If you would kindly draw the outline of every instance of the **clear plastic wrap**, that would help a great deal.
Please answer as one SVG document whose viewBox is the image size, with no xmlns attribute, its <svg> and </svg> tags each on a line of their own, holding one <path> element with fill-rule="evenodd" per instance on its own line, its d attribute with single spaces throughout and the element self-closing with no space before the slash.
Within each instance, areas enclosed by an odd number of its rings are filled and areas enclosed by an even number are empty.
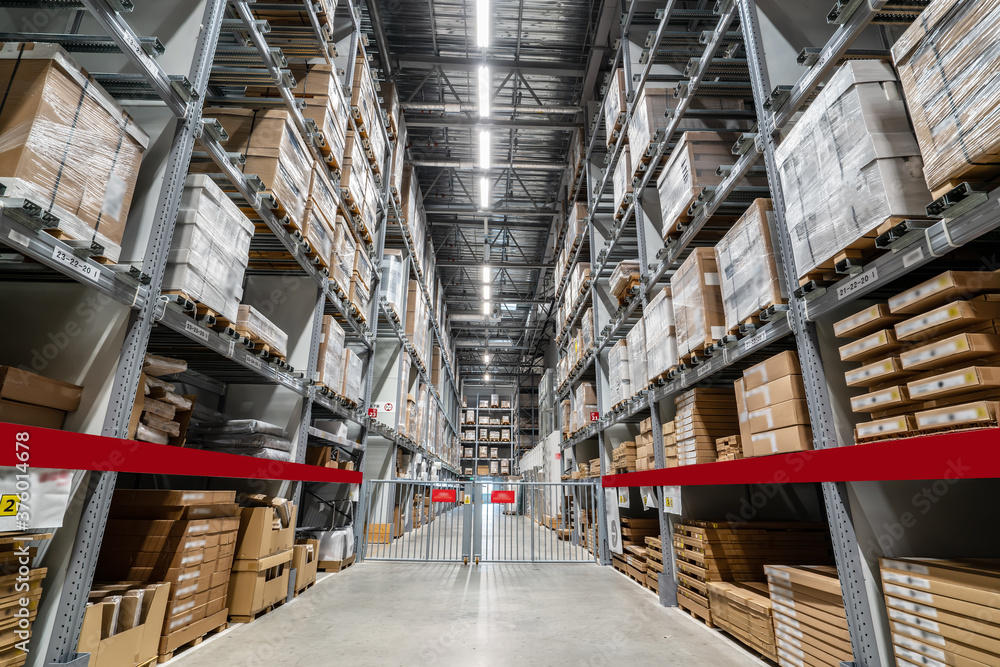
<svg viewBox="0 0 1000 667">
<path fill-rule="evenodd" d="M 647 380 L 651 381 L 666 372 L 678 363 L 673 311 L 670 287 L 665 287 L 657 293 L 649 302 L 643 314 L 646 343 L 647 371 Z"/>
<path fill-rule="evenodd" d="M 627 346 L 629 357 L 629 373 L 631 390 L 633 394 L 645 388 L 648 375 L 647 370 L 646 342 L 644 321 L 641 317 L 627 334 Z"/>
<path fill-rule="evenodd" d="M 603 105 L 605 118 L 606 138 L 606 144 L 610 147 L 616 142 L 620 132 L 614 130 L 624 118 L 627 109 L 625 79 L 624 69 L 620 68 L 610 73 Z"/>
<path fill-rule="evenodd" d="M 308 241 L 311 251 L 317 255 L 325 266 L 331 266 L 333 259 L 335 236 L 335 231 L 328 223 L 326 218 L 321 214 L 318 208 L 310 207 L 304 215 L 303 237 Z"/>
<path fill-rule="evenodd" d="M 724 325 L 727 331 L 732 331 L 767 307 L 785 301 L 786 295 L 782 289 L 782 281 L 779 277 L 782 270 L 781 258 L 772 240 L 768 220 L 772 208 L 770 199 L 757 199 L 717 244 L 715 250 L 724 310 Z"/>
<path fill-rule="evenodd" d="M 311 211 L 315 210 L 321 215 L 329 228 L 333 229 L 338 213 L 340 200 L 339 189 L 335 189 L 328 176 L 326 170 L 318 165 L 313 165 L 307 209 Z"/>
<path fill-rule="evenodd" d="M 335 236 L 335 249 L 332 260 L 331 280 L 342 290 L 344 294 L 348 294 L 353 273 L 354 261 L 357 243 L 348 223 L 342 216 L 338 215 L 336 219 Z"/>
<path fill-rule="evenodd" d="M 163 445 L 169 444 L 169 438 L 168 434 L 148 426 L 141 421 L 137 426 L 135 439 L 140 441 Z"/>
<path fill-rule="evenodd" d="M 262 433 L 251 432 L 242 434 L 224 435 L 204 435 L 200 440 L 205 448 L 214 449 L 218 448 L 239 449 L 270 449 L 285 452 L 291 452 L 294 443 L 284 437 Z"/>
<path fill-rule="evenodd" d="M 317 382 L 338 393 L 342 386 L 342 369 L 343 353 L 345 342 L 345 332 L 338 322 L 330 315 L 325 315 L 322 322 L 321 339 L 317 369 Z"/>
<path fill-rule="evenodd" d="M 637 99 L 628 128 L 628 138 L 634 162 L 654 149 L 649 145 L 653 142 L 657 130 L 666 128 L 672 119 L 665 113 L 676 108 L 679 98 L 675 94 L 675 88 L 651 88 L 649 81 Z M 718 117 L 703 116 L 693 117 L 689 114 L 684 117 L 680 131 L 722 130 L 739 131 L 749 129 L 750 122 L 746 120 L 737 120 L 725 117 L 726 112 L 743 111 L 745 107 L 742 99 L 704 96 L 700 94 L 691 98 L 688 109 L 694 111 L 721 111 Z"/>
<path fill-rule="evenodd" d="M 362 362 L 360 358 L 354 351 L 349 348 L 344 349 L 342 365 L 343 373 L 342 396 L 358 404 L 361 404 L 362 378 Z"/>
<path fill-rule="evenodd" d="M 616 265 L 609 280 L 610 287 L 613 294 L 620 299 L 625 298 L 628 284 L 639 279 L 639 262 L 635 260 L 623 260 Z"/>
<path fill-rule="evenodd" d="M 229 134 L 229 139 L 221 144 L 227 151 L 244 154 L 247 162 L 239 168 L 245 174 L 254 174 L 261 178 L 268 194 L 273 194 L 293 225 L 302 228 L 306 203 L 311 185 L 313 160 L 303 140 L 292 123 L 289 112 L 285 109 L 268 109 L 206 108 L 203 113 L 204 117 L 218 119 Z M 218 171 L 214 163 L 193 163 L 191 169 L 197 172 Z"/>
<path fill-rule="evenodd" d="M 256 419 L 237 419 L 218 424 L 203 424 L 189 429 L 192 435 L 197 434 L 211 439 L 214 436 L 235 436 L 255 434 L 285 437 L 285 431 L 283 427 Z"/>
<path fill-rule="evenodd" d="M 56 206 L 74 216 L 90 230 L 78 240 L 91 240 L 95 230 L 109 241 L 108 246 L 120 246 L 143 153 L 148 143 L 148 136 L 102 87 L 60 47 L 54 44 L 8 42 L 0 46 L 0 86 L 5 92 L 0 108 L 0 177 L 20 178 L 31 184 L 41 197 L 37 203 L 46 209 Z"/>
<path fill-rule="evenodd" d="M 996 0 L 938 0 L 930 3 L 893 46 L 893 54 L 923 158 L 926 182 L 931 190 L 938 191 L 957 181 L 993 180 L 1000 166 L 1000 52 L 1000 3 Z"/>
<path fill-rule="evenodd" d="M 382 293 L 390 307 L 402 321 L 404 313 L 402 307 L 405 284 L 403 254 L 401 250 L 387 249 L 382 258 Z"/>
<path fill-rule="evenodd" d="M 790 233 L 796 274 L 800 278 L 818 267 L 831 268 L 834 256 L 863 237 L 874 234 L 877 227 L 891 216 L 926 216 L 925 207 L 932 199 L 924 181 L 918 146 L 909 122 L 892 67 L 879 61 L 856 60 L 841 66 L 792 128 L 777 149 L 775 156 L 784 196 L 785 222 Z"/>
<path fill-rule="evenodd" d="M 735 159 L 732 148 L 739 135 L 725 132 L 684 132 L 658 179 L 657 184 L 663 223 L 662 234 L 665 239 L 677 232 L 677 223 L 689 221 L 688 210 L 704 187 L 718 185 L 724 178 L 717 173 L 718 166 L 734 164 Z M 767 186 L 766 177 L 745 177 L 736 182 L 736 186 Z"/>
<path fill-rule="evenodd" d="M 614 204 L 616 213 L 627 207 L 629 196 L 633 193 L 632 182 L 633 167 L 631 159 L 630 147 L 627 143 L 623 149 L 617 162 L 613 174 L 613 182 Z"/>
<path fill-rule="evenodd" d="M 143 371 L 146 375 L 155 377 L 182 373 L 187 370 L 187 362 L 183 360 L 166 357 L 147 353 L 144 358 Z"/>
<path fill-rule="evenodd" d="M 271 348 L 272 353 L 282 356 L 286 355 L 288 339 L 287 334 L 250 305 L 244 304 L 239 307 L 237 319 L 235 323 L 238 331 L 247 333 L 251 339 L 255 337 Z"/>
<path fill-rule="evenodd" d="M 281 461 L 291 461 L 291 452 L 280 449 L 268 447 L 237 446 L 233 447 L 223 446 L 213 446 L 206 448 L 217 452 L 249 456 L 262 459 Z"/>
<path fill-rule="evenodd" d="M 706 344 L 722 338 L 725 334 L 723 306 L 714 249 L 701 247 L 694 250 L 671 277 L 670 286 L 672 296 L 678 357 L 684 357 L 694 352 L 703 350 Z"/>
<path fill-rule="evenodd" d="M 613 406 L 631 397 L 631 379 L 628 348 L 626 339 L 621 339 L 614 344 L 609 353 L 609 381 L 611 397 L 611 405 Z"/>
</svg>

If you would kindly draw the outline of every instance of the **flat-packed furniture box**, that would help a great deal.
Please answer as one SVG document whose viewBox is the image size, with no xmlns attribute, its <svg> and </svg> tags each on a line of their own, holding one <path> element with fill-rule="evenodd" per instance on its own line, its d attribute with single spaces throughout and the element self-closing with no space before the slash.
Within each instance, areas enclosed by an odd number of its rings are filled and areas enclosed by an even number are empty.
<svg viewBox="0 0 1000 667">
<path fill-rule="evenodd" d="M 613 174 L 614 211 L 616 219 L 623 215 L 633 199 L 632 176 L 632 164 L 629 145 L 625 144 L 622 150 Z"/>
<path fill-rule="evenodd" d="M 812 435 L 801 372 L 797 355 L 794 351 L 785 351 L 745 370 L 740 388 L 745 409 L 740 421 L 741 433 L 745 428 L 749 433 L 749 452 L 745 441 L 743 445 L 745 455 L 760 456 L 812 449 Z"/>
<path fill-rule="evenodd" d="M 77 651 L 81 653 L 90 653 L 88 667 L 135 667 L 144 666 L 158 657 L 158 646 L 166 612 L 171 583 L 154 583 L 146 585 L 130 583 L 96 585 L 90 593 L 81 628 Z"/>
<path fill-rule="evenodd" d="M 738 431 L 738 417 L 733 390 L 725 388 L 707 388 L 699 387 L 690 389 L 675 397 L 675 416 L 673 423 L 676 440 L 677 456 L 677 465 L 690 465 L 715 462 L 717 458 L 716 440 L 733 434 Z"/>
<path fill-rule="evenodd" d="M 242 505 L 239 531 L 229 588 L 229 616 L 237 622 L 250 622 L 254 615 L 287 597 L 289 572 L 294 552 L 294 541 L 296 510 L 295 504 L 285 499 L 257 494 L 244 494 L 239 497 Z"/>
<path fill-rule="evenodd" d="M 724 178 L 717 173 L 718 166 L 732 164 L 736 161 L 732 151 L 734 143 L 739 139 L 738 133 L 722 132 L 684 132 L 657 180 L 662 219 L 662 238 L 667 239 L 681 233 L 678 224 L 689 221 L 688 209 L 705 187 L 717 186 Z M 741 178 L 735 186 L 767 186 L 767 178 L 754 176 Z"/>
<path fill-rule="evenodd" d="M 30 653 L 18 647 L 25 638 L 22 634 L 26 629 L 33 634 L 43 591 L 42 584 L 48 572 L 47 568 L 31 567 L 37 556 L 37 549 L 29 546 L 27 560 L 20 548 L 33 539 L 49 539 L 52 535 L 35 535 L 24 533 L 8 533 L 8 541 L 0 546 L 0 661 L 4 666 L 19 667 L 25 664 Z"/>
<path fill-rule="evenodd" d="M 994 52 L 1000 20 L 1000 3 L 995 0 L 936 0 L 931 2 L 894 44 L 892 52 L 923 159 L 926 183 L 936 198 L 961 181 L 991 181 L 1000 172 L 1000 136 L 993 121 L 996 105 L 994 83 L 1000 73 L 1000 64 Z"/>
<path fill-rule="evenodd" d="M 343 382 L 341 386 L 340 395 L 344 398 L 356 405 L 360 404 L 362 399 L 363 363 L 357 353 L 350 348 L 344 347 L 342 359 Z"/>
<path fill-rule="evenodd" d="M 1000 665 L 1000 640 L 997 633 L 997 591 L 1000 584 L 1000 560 L 987 559 L 882 558 L 880 562 L 881 580 L 898 664 L 935 664 L 930 661 L 950 665 Z"/>
<path fill-rule="evenodd" d="M 236 320 L 243 293 L 244 276 L 249 259 L 248 255 L 254 230 L 253 224 L 239 208 L 208 175 L 201 174 L 188 174 L 167 260 L 167 264 L 161 290 L 168 293 L 180 293 L 231 321 Z"/>
<path fill-rule="evenodd" d="M 695 249 L 681 265 L 670 279 L 670 286 L 678 357 L 683 360 L 693 354 L 703 351 L 705 347 L 726 336 L 723 302 L 715 253 L 713 248 L 700 247 Z"/>
<path fill-rule="evenodd" d="M 629 358 L 629 372 L 631 392 L 633 395 L 645 389 L 648 376 L 647 367 L 646 340 L 644 321 L 641 317 L 626 335 L 627 347 Z"/>
<path fill-rule="evenodd" d="M 324 315 L 321 327 L 321 335 L 317 368 L 317 382 L 331 390 L 339 393 L 342 387 L 343 372 L 342 367 L 345 339 L 345 332 L 338 322 L 330 315 Z"/>
<path fill-rule="evenodd" d="M 367 321 L 371 294 L 371 287 L 374 268 L 371 260 L 367 253 L 362 247 L 358 247 L 356 250 L 350 286 L 349 298 L 352 304 L 357 310 L 357 315 Z"/>
<path fill-rule="evenodd" d="M 239 305 L 237 317 L 234 323 L 234 328 L 237 332 L 246 337 L 263 353 L 284 359 L 287 353 L 288 335 L 250 304 Z"/>
<path fill-rule="evenodd" d="M 784 303 L 787 297 L 783 287 L 782 262 L 776 246 L 771 237 L 770 221 L 772 208 L 770 199 L 756 199 L 715 247 L 716 258 L 724 311 L 724 325 L 727 332 L 734 333 L 745 323 L 760 325 L 759 314 L 770 306 Z"/>
<path fill-rule="evenodd" d="M 9 191 L 3 196 L 28 198 L 61 219 L 52 225 L 76 240 L 95 241 L 104 246 L 104 257 L 117 261 L 143 152 L 148 144 L 149 137 L 103 88 L 59 46 L 54 44 L 8 42 L 0 45 L 0 85 L 5 91 L 0 117 L 0 177 L 18 178 L 33 194 Z"/>
<path fill-rule="evenodd" d="M 330 279 L 330 286 L 336 292 L 344 297 L 348 297 L 353 274 L 356 250 L 359 246 L 351 225 L 343 216 L 338 214 L 334 226 L 334 246 Z"/>
<path fill-rule="evenodd" d="M 612 408 L 632 396 L 629 357 L 629 352 L 626 338 L 622 338 L 613 345 L 609 354 L 609 382 Z"/>
<path fill-rule="evenodd" d="M 203 112 L 204 117 L 218 119 L 230 137 L 221 145 L 229 152 L 245 154 L 246 162 L 240 168 L 243 174 L 257 174 L 266 188 L 265 192 L 274 196 L 292 225 L 301 231 L 312 175 L 313 159 L 290 117 L 290 112 L 284 109 L 255 110 L 232 108 L 206 108 Z M 218 169 L 213 163 L 192 163 L 192 172 L 210 172 Z"/>
<path fill-rule="evenodd" d="M 288 549 L 264 558 L 234 561 L 233 568 L 229 583 L 229 619 L 234 622 L 252 622 L 257 614 L 287 597 L 290 566 L 293 555 L 293 549 Z"/>
<path fill-rule="evenodd" d="M 770 597 L 779 667 L 800 667 L 804 665 L 836 665 L 854 660 L 841 586 L 835 567 L 828 565 L 813 566 L 767 565 L 765 569 Z M 919 660 L 919 664 L 934 664 Z"/>
<path fill-rule="evenodd" d="M 883 224 L 895 217 L 923 217 L 931 196 L 923 180 L 922 161 L 892 66 L 879 61 L 851 60 L 840 67 L 779 145 L 775 156 L 785 199 L 785 222 L 790 235 L 796 277 L 828 276 L 837 258 L 874 246 L 874 238 Z"/>
<path fill-rule="evenodd" d="M 61 429 L 67 412 L 76 411 L 79 407 L 82 396 L 83 387 L 56 380 L 21 369 L 0 365 L 0 421 L 39 427 Z"/>
<path fill-rule="evenodd" d="M 767 585 L 759 582 L 710 582 L 707 587 L 712 617 L 712 622 L 767 658 L 772 661 L 777 661 L 777 654 L 769 594 Z"/>
</svg>

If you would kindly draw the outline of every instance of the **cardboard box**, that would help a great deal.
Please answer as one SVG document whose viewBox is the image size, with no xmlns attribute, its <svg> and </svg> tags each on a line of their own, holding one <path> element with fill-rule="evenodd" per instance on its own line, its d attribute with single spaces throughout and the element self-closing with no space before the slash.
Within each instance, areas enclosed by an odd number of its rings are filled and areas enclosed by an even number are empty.
<svg viewBox="0 0 1000 667">
<path fill-rule="evenodd" d="M 295 571 L 294 591 L 299 592 L 316 580 L 318 564 L 319 541 L 312 539 L 297 540 L 293 548 L 293 556 L 290 567 Z"/>
<path fill-rule="evenodd" d="M 845 372 L 845 381 L 848 386 L 853 387 L 861 386 L 866 387 L 872 387 L 883 384 L 891 380 L 904 377 L 913 373 L 902 368 L 898 357 L 892 356 L 862 366 L 853 370 Z"/>
<path fill-rule="evenodd" d="M 77 651 L 81 653 L 91 653 L 87 667 L 132 667 L 143 664 L 157 657 L 157 648 L 164 620 L 170 583 L 156 583 L 139 587 L 143 592 L 141 606 L 137 598 L 133 598 L 133 605 L 129 610 L 133 615 L 138 608 L 139 624 L 126 623 L 129 627 L 110 634 L 110 622 L 115 610 L 115 605 L 107 601 L 98 601 L 87 606 L 81 628 Z M 133 585 L 100 586 L 113 594 L 122 594 L 137 587 Z"/>
<path fill-rule="evenodd" d="M 120 489 L 115 491 L 113 499 L 113 504 L 136 506 L 169 506 L 212 505 L 235 503 L 235 491 L 173 490 L 136 490 Z"/>
<path fill-rule="evenodd" d="M 748 417 L 750 430 L 752 434 L 799 425 L 808 425 L 810 421 L 806 401 L 801 399 L 794 399 L 749 412 Z"/>
<path fill-rule="evenodd" d="M 851 397 L 851 407 L 853 412 L 873 413 L 880 412 L 913 403 L 910 399 L 905 386 L 894 386 Z"/>
<path fill-rule="evenodd" d="M 913 400 L 930 400 L 992 388 L 1000 387 L 1000 368 L 988 366 L 987 367 L 972 366 L 947 372 L 907 383 L 908 396 Z"/>
<path fill-rule="evenodd" d="M 277 507 L 242 507 L 240 526 L 235 555 L 235 559 L 260 559 L 275 553 L 291 549 L 294 543 L 295 519 L 297 508 L 293 503 L 287 503 L 290 507 L 287 514 L 282 514 Z"/>
<path fill-rule="evenodd" d="M 891 313 L 911 315 L 921 313 L 956 300 L 965 299 L 982 292 L 993 292 L 1000 291 L 1000 271 L 948 271 L 936 277 L 889 298 L 888 305 Z"/>
<path fill-rule="evenodd" d="M 805 392 L 801 374 L 785 375 L 778 379 L 760 385 L 752 389 L 746 390 L 744 382 L 744 398 L 748 412 L 758 410 L 768 406 L 792 400 L 805 398 Z"/>
<path fill-rule="evenodd" d="M 968 360 L 1000 353 L 1000 335 L 992 334 L 960 333 L 924 345 L 900 352 L 899 357 L 902 368 L 910 370 L 923 370 L 963 362 Z"/>
<path fill-rule="evenodd" d="M 833 327 L 834 333 L 837 337 L 848 338 L 856 338 L 864 336 L 879 330 L 887 328 L 904 319 L 903 315 L 895 315 L 891 313 L 887 304 L 879 303 L 834 323 Z"/>
<path fill-rule="evenodd" d="M 839 347 L 840 360 L 847 361 L 863 361 L 886 355 L 900 348 L 903 345 L 896 340 L 894 330 L 886 329 L 871 334 L 853 342 Z"/>
<path fill-rule="evenodd" d="M 55 380 L 25 370 L 0 365 L 0 399 L 36 405 L 66 412 L 75 411 L 79 408 L 83 387 Z"/>
<path fill-rule="evenodd" d="M 916 422 L 916 427 L 923 429 L 938 428 L 948 426 L 957 426 L 983 424 L 992 424 L 1000 413 L 1000 404 L 993 401 L 976 401 L 969 403 L 938 408 L 916 412 L 913 418 Z"/>
<path fill-rule="evenodd" d="M 701 247 L 695 249 L 676 271 L 670 281 L 677 351 L 678 356 L 683 357 L 703 349 L 709 343 L 724 337 L 726 333 L 723 303 L 718 270 L 714 249 Z"/>
<path fill-rule="evenodd" d="M 5 91 L 5 103 L 0 118 L 0 176 L 21 178 L 33 185 L 44 200 L 35 203 L 63 209 L 116 246 L 121 244 L 143 152 L 148 144 L 149 137 L 103 88 L 60 47 L 54 44 L 7 42 L 0 47 L 0 85 Z M 71 233 L 79 240 L 90 240 L 75 230 Z"/>
<path fill-rule="evenodd" d="M 966 301 L 957 301 L 941 306 L 921 315 L 907 319 L 895 325 L 896 336 L 899 341 L 918 342 L 943 335 L 954 331 L 971 328 L 977 324 L 1000 318 L 1000 301 L 996 300 L 997 295 L 985 295 Z"/>
<path fill-rule="evenodd" d="M 236 560 L 229 580 L 228 597 L 229 612 L 231 617 L 251 616 L 270 605 L 286 598 L 288 590 L 289 564 L 294 556 L 291 548 L 265 558 L 252 560 Z"/>
<path fill-rule="evenodd" d="M 793 375 L 802 375 L 797 354 L 793 351 L 784 351 L 744 371 L 744 388 L 747 393 L 760 386 L 786 376 Z"/>
<path fill-rule="evenodd" d="M 810 427 L 799 425 L 751 435 L 752 450 L 754 456 L 763 456 L 772 454 L 812 450 L 812 435 Z"/>
<path fill-rule="evenodd" d="M 44 428 L 61 429 L 66 413 L 60 410 L 24 403 L 0 399 L 0 421 Z"/>
</svg>

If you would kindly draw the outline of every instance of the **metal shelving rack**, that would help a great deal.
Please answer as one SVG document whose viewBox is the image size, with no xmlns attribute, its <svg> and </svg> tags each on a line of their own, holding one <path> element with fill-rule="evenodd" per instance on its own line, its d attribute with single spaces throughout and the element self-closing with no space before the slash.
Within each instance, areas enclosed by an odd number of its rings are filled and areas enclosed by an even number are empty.
<svg viewBox="0 0 1000 667">
<path fill-rule="evenodd" d="M 60 240 L 40 230 L 52 223 L 51 215 L 31 201 L 0 196 L 0 231 L 5 245 L 38 264 L 20 263 L 16 276 L 49 281 L 76 281 L 129 309 L 125 341 L 117 361 L 110 401 L 100 435 L 125 438 L 147 344 L 168 342 L 193 358 L 190 377 L 221 387 L 230 382 L 282 386 L 304 399 L 293 461 L 304 462 L 307 443 L 338 446 L 362 468 L 369 435 L 385 438 L 395 446 L 418 448 L 366 415 L 372 392 L 377 323 L 388 319 L 378 300 L 379 261 L 385 244 L 392 201 L 385 182 L 373 241 L 365 246 L 376 265 L 370 310 L 362 317 L 308 258 L 305 243 L 292 237 L 273 212 L 274 202 L 260 195 L 260 182 L 244 175 L 220 144 L 225 131 L 216 120 L 202 117 L 203 104 L 239 106 L 248 100 L 210 93 L 216 53 L 223 49 L 220 34 L 239 33 L 246 38 L 244 75 L 250 83 L 274 86 L 282 96 L 266 103 L 286 107 L 320 166 L 325 163 L 320 153 L 322 134 L 303 117 L 289 87 L 280 50 L 267 44 L 267 22 L 255 20 L 247 3 L 207 0 L 188 75 L 170 76 L 153 57 L 164 52 L 157 39 L 137 36 L 123 15 L 132 9 L 130 3 L 115 4 L 100 0 L 60 4 L 57 9 L 80 11 L 107 32 L 107 37 L 79 36 L 63 45 L 121 53 L 139 74 L 94 74 L 110 92 L 127 104 L 133 100 L 162 103 L 177 121 L 141 266 L 101 264 L 90 259 L 104 249 Z M 185 312 L 192 304 L 158 294 L 188 169 L 191 160 L 214 161 L 219 170 L 218 182 L 253 210 L 271 233 L 253 243 L 285 250 L 292 258 L 287 272 L 315 284 L 317 296 L 308 330 L 309 352 L 307 367 L 296 369 L 264 361 L 227 336 L 217 333 Z M 54 605 L 55 625 L 45 648 L 45 664 L 86 664 L 75 649 L 117 476 L 114 472 L 94 472 L 77 499 L 83 511 L 69 552 L 64 584 L 45 593 Z M 333 314 L 346 329 L 349 344 L 366 356 L 362 404 L 356 406 L 314 385 L 322 315 Z M 305 49 L 332 63 L 336 49 L 316 18 L 317 6 L 308 2 L 287 9 L 308 15 L 314 31 L 299 38 L 311 44 Z M 364 52 L 360 12 L 348 1 L 336 19 L 348 28 L 351 49 L 343 88 L 350 94 L 355 52 Z M 345 442 L 312 426 L 313 416 L 347 419 L 359 428 L 357 442 Z M 452 394 L 446 397 L 432 387 L 436 408 L 445 414 L 451 433 L 457 404 L 452 350 L 444 350 Z M 459 472 L 449 453 L 422 452 L 430 460 L 439 462 L 445 476 Z M 300 485 L 293 481 L 283 492 L 301 497 Z M 386 141 L 388 155 L 379 156 L 385 166 L 391 159 L 392 146 Z M 5 39 L 33 39 L 32 34 L 6 35 Z M 421 378 L 430 386 L 429 371 L 420 366 Z M 439 342 L 443 340 L 437 321 L 431 324 Z M 416 275 L 429 302 L 423 274 Z"/>
<path fill-rule="evenodd" d="M 744 174 L 769 174 L 771 197 L 774 207 L 776 237 L 785 265 L 784 283 L 796 285 L 774 155 L 782 130 L 810 98 L 886 4 L 883 0 L 838 5 L 840 12 L 823 47 L 802 50 L 797 61 L 805 71 L 792 85 L 772 87 L 765 59 L 760 17 L 754 0 L 719 0 L 714 6 L 714 29 L 701 33 L 702 54 L 692 56 L 684 73 L 675 77 L 687 93 L 679 97 L 676 111 L 666 119 L 649 168 L 632 182 L 635 195 L 625 215 L 613 223 L 608 181 L 623 148 L 621 137 L 609 147 L 601 165 L 604 117 L 599 99 L 588 110 L 596 116 L 586 136 L 587 163 L 570 197 L 587 195 L 588 215 L 582 238 L 559 240 L 573 248 L 564 278 L 556 290 L 556 307 L 564 298 L 573 266 L 589 255 L 591 280 L 558 336 L 560 344 L 589 306 L 594 312 L 593 348 L 556 391 L 558 401 L 583 380 L 595 382 L 600 419 L 562 442 L 566 463 L 601 456 L 602 475 L 608 474 L 612 441 L 624 441 L 622 426 L 652 420 L 656 470 L 606 477 L 605 486 L 653 486 L 661 508 L 666 484 L 679 485 L 685 498 L 696 506 L 725 510 L 725 503 L 706 502 L 706 493 L 729 493 L 712 484 L 742 486 L 735 500 L 783 479 L 818 490 L 830 529 L 849 620 L 855 667 L 884 664 L 892 659 L 887 619 L 878 581 L 878 557 L 903 554 L 883 548 L 868 512 L 890 512 L 865 506 L 860 498 L 893 498 L 904 493 L 873 479 L 902 481 L 924 479 L 929 471 L 946 468 L 943 458 L 904 473 L 831 474 L 818 463 L 810 476 L 785 475 L 788 462 L 777 457 L 664 469 L 660 417 L 673 412 L 672 399 L 690 386 L 731 382 L 748 366 L 785 349 L 796 349 L 802 366 L 816 451 L 853 445 L 852 435 L 838 434 L 834 418 L 835 389 L 826 380 L 816 322 L 826 327 L 852 303 L 888 286 L 944 254 L 1000 227 L 999 191 L 960 190 L 938 205 L 939 221 L 920 225 L 911 235 L 902 229 L 885 239 L 890 251 L 851 270 L 870 277 L 862 288 L 843 292 L 810 284 L 791 292 L 787 309 L 778 309 L 762 327 L 728 339 L 699 364 L 676 372 L 612 409 L 607 399 L 608 349 L 635 324 L 653 291 L 674 271 L 692 246 L 706 244 L 698 238 L 711 216 L 731 197 L 740 196 L 734 185 Z M 721 184 L 703 194 L 690 209 L 691 220 L 676 239 L 660 244 L 642 199 L 683 120 L 691 97 L 703 86 L 706 92 L 735 84 L 709 75 L 712 62 L 720 58 L 741 58 L 747 68 L 738 85 L 748 87 L 755 109 L 734 116 L 757 122 L 733 147 L 733 164 L 720 166 Z M 656 14 L 656 29 L 639 35 L 637 2 L 619 2 L 621 32 L 610 69 L 625 68 L 629 118 L 644 83 L 651 80 L 650 67 L 674 35 L 667 22 L 691 18 L 668 1 Z M 639 260 L 641 283 L 630 299 L 617 309 L 605 291 L 611 267 L 623 259 Z M 869 451 L 877 470 L 906 448 L 905 442 L 880 448 L 877 443 L 822 461 L 844 461 L 844 467 L 865 466 L 864 451 Z M 661 605 L 677 605 L 671 540 L 664 540 L 664 570 L 659 589 Z M 969 453 L 990 436 L 973 433 L 939 437 Z M 673 534 L 673 515 L 660 511 L 661 535 Z M 905 543 L 934 549 L 935 539 L 917 536 Z M 991 471 L 972 473 L 975 478 L 992 478 Z M 936 451 L 930 442 L 919 451 Z M 949 513 L 944 525 L 959 518 Z M 894 506 L 907 508 L 905 497 Z M 936 554 L 914 550 L 915 556 Z M 879 50 L 863 52 L 878 58 Z"/>
<path fill-rule="evenodd" d="M 498 394 L 501 406 L 504 400 L 510 401 L 510 407 L 481 407 L 481 401 L 486 401 L 488 406 L 492 392 L 465 395 L 466 403 L 473 406 L 461 409 L 462 418 L 460 427 L 463 431 L 474 428 L 475 440 L 460 440 L 459 445 L 464 449 L 471 446 L 473 450 L 473 457 L 461 456 L 462 472 L 467 476 L 465 472 L 466 464 L 471 463 L 473 477 L 485 476 L 490 477 L 516 475 L 519 432 L 520 425 L 518 414 L 516 390 L 508 394 Z M 508 460 L 509 475 L 487 473 L 482 476 L 478 470 L 478 465 L 488 465 L 491 461 Z M 490 430 L 510 430 L 511 440 L 483 440 L 479 438 L 481 427 Z M 498 458 L 478 456 L 480 447 L 486 447 L 489 455 L 489 448 L 498 448 Z M 501 420 L 501 425 L 479 424 L 481 416 L 489 419 L 496 418 Z M 470 411 L 474 413 L 475 425 L 465 423 L 465 415 Z M 506 424 L 502 424 L 504 415 L 509 418 Z"/>
</svg>

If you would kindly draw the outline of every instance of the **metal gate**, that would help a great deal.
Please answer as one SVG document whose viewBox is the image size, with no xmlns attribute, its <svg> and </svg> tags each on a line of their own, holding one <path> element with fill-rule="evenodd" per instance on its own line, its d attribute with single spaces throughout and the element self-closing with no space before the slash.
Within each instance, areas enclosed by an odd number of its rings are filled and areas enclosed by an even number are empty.
<svg viewBox="0 0 1000 667">
<path fill-rule="evenodd" d="M 439 482 L 400 480 L 367 480 L 363 485 L 364 508 L 359 550 L 362 560 L 449 562 L 597 562 L 597 520 L 603 520 L 603 495 L 594 480 L 550 483 L 520 481 L 510 482 Z"/>
</svg>

